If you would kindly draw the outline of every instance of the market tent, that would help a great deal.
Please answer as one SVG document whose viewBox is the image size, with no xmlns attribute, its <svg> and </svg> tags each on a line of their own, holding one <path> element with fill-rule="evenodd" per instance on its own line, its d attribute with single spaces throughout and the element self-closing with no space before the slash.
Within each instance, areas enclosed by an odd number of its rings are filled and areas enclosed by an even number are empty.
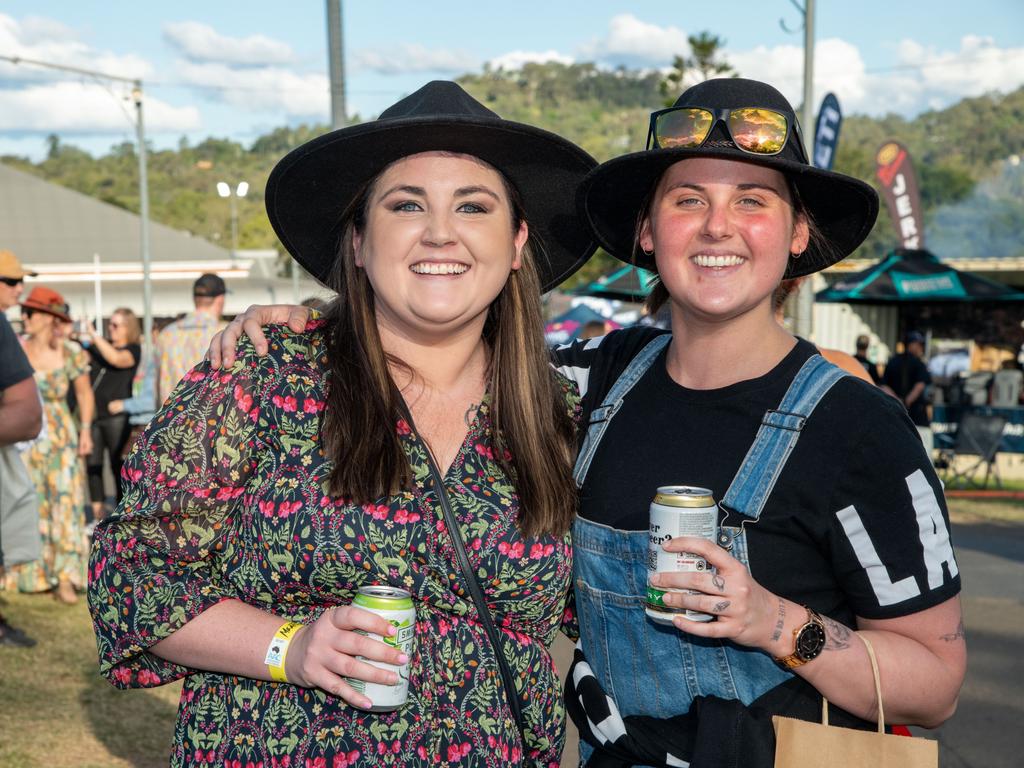
<svg viewBox="0 0 1024 768">
<path fill-rule="evenodd" d="M 820 302 L 875 304 L 894 304 L 988 302 L 1024 302 L 1024 293 L 1004 284 L 967 272 L 956 269 L 940 261 L 928 250 L 896 249 L 878 264 L 860 272 L 843 277 L 830 287 L 817 293 L 816 300 Z"/>
<path fill-rule="evenodd" d="M 657 275 L 653 272 L 632 266 L 624 266 L 614 271 L 601 277 L 587 285 L 575 290 L 574 294 L 631 302 L 641 302 L 646 298 Z"/>
<path fill-rule="evenodd" d="M 621 325 L 603 316 L 588 306 L 580 304 L 548 322 L 545 327 L 545 338 L 549 345 L 565 344 L 578 338 L 580 333 L 588 322 L 600 322 L 605 324 L 605 332 L 619 328 Z"/>
</svg>

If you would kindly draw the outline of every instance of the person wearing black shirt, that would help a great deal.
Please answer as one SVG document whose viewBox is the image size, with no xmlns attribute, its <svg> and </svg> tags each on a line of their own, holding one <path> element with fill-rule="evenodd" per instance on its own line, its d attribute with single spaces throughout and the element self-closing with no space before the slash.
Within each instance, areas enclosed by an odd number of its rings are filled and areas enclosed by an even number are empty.
<svg viewBox="0 0 1024 768">
<path fill-rule="evenodd" d="M 90 376 L 96 400 L 96 416 L 92 426 L 93 448 L 87 463 L 90 500 L 94 522 L 104 518 L 104 497 L 103 476 L 105 453 L 114 479 L 117 502 L 122 498 L 120 474 L 123 461 L 122 453 L 130 432 L 127 413 L 111 414 L 108 407 L 111 401 L 124 399 L 131 396 L 133 379 L 141 356 L 141 329 L 138 317 L 128 308 L 118 308 L 112 314 L 108 324 L 110 340 L 94 332 L 90 325 L 81 335 L 90 356 Z"/>
<path fill-rule="evenodd" d="M 860 363 L 868 374 L 875 385 L 882 385 L 882 376 L 879 371 L 878 365 L 868 359 L 867 352 L 871 341 L 867 335 L 859 335 L 856 340 L 856 351 L 853 357 Z"/>
<path fill-rule="evenodd" d="M 0 312 L 0 448 L 6 448 L 17 442 L 34 439 L 39 433 L 43 422 L 40 397 L 33 376 L 33 370 L 12 328 L 4 315 Z M 8 477 L 7 460 L 21 462 L 19 455 L 0 457 L 0 575 L 3 571 L 4 559 L 3 535 L 16 535 L 20 538 L 25 531 L 12 531 L 7 528 L 8 520 L 6 503 L 15 501 L 6 494 L 6 484 L 15 482 L 15 477 Z M 35 645 L 36 641 L 20 629 L 8 623 L 4 616 L 0 614 L 0 645 L 30 647 Z M 11 467 L 10 471 L 24 475 L 23 467 Z M 36 531 L 29 531 L 27 535 L 36 536 Z"/>
<path fill-rule="evenodd" d="M 901 401 L 915 426 L 927 450 L 932 449 L 932 435 L 930 427 L 930 416 L 926 395 L 927 387 L 931 382 L 931 376 L 923 360 L 925 336 L 917 331 L 909 331 L 904 338 L 904 352 L 893 356 L 886 366 L 883 376 L 883 389 Z"/>
</svg>

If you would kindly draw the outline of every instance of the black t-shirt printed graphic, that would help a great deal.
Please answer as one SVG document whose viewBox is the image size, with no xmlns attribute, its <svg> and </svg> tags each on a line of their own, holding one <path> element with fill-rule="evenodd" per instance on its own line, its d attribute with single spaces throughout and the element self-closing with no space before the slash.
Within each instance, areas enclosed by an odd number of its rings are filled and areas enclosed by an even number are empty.
<svg viewBox="0 0 1024 768">
<path fill-rule="evenodd" d="M 0 392 L 32 376 L 33 370 L 15 334 L 6 317 L 0 314 Z"/>
<path fill-rule="evenodd" d="M 939 604 L 959 592 L 961 581 L 949 541 L 948 515 L 941 487 L 916 432 L 899 402 L 865 382 L 848 376 L 836 384 L 813 412 L 757 523 L 746 525 L 751 573 L 766 589 L 855 627 L 855 616 L 880 619 L 906 615 Z M 755 436 L 764 412 L 778 405 L 803 362 L 817 350 L 800 340 L 784 360 L 765 376 L 716 390 L 691 390 L 677 384 L 666 372 L 664 351 L 626 397 L 597 450 L 581 492 L 580 515 L 586 519 L 622 530 L 644 530 L 648 524 L 648 507 L 659 485 L 688 484 L 710 488 L 721 501 Z M 555 350 L 559 371 L 576 382 L 583 394 L 584 425 L 627 364 L 659 330 L 632 328 Z"/>
<path fill-rule="evenodd" d="M 116 349 L 130 351 L 134 361 L 129 368 L 118 368 L 108 364 L 94 344 L 87 348 L 91 363 L 90 378 L 93 385 L 96 401 L 96 418 L 104 418 L 110 416 L 107 406 L 113 400 L 125 399 L 132 396 L 132 383 L 141 355 L 141 346 L 137 344 L 130 344 Z"/>
</svg>

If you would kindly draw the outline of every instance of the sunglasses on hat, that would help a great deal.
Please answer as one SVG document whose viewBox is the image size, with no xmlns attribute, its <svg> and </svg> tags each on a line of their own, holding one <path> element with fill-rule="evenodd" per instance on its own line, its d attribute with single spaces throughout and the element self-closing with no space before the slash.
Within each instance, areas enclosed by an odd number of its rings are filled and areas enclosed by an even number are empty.
<svg viewBox="0 0 1024 768">
<path fill-rule="evenodd" d="M 772 109 L 755 107 L 729 108 L 672 107 L 651 113 L 647 149 L 659 148 L 664 149 L 696 148 L 705 144 L 717 122 L 723 122 L 732 141 L 738 149 L 751 154 L 766 156 L 779 154 L 785 146 L 791 129 L 797 139 L 798 152 L 803 156 L 803 149 L 796 123 L 783 113 Z"/>
<path fill-rule="evenodd" d="M 0 277 L 0 282 L 10 287 L 15 287 L 18 285 L 23 283 L 23 278 L 16 278 Z"/>
</svg>

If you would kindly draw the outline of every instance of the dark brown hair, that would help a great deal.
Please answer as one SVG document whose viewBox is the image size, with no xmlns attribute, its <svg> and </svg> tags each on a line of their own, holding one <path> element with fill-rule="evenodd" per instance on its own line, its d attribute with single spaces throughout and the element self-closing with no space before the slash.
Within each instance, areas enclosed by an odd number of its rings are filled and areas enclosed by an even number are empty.
<svg viewBox="0 0 1024 768">
<path fill-rule="evenodd" d="M 495 459 L 514 484 L 519 502 L 519 527 L 524 535 L 563 534 L 568 530 L 575 512 L 575 486 L 571 475 L 575 432 L 544 341 L 540 289 L 535 264 L 541 245 L 531 234 L 522 251 L 522 268 L 512 272 L 500 294 L 491 305 L 482 336 L 490 351 L 487 390 L 491 396 L 492 444 Z M 364 504 L 409 487 L 413 481 L 411 469 L 395 427 L 405 405 L 389 371 L 393 367 L 415 373 L 406 363 L 384 351 L 376 325 L 374 293 L 363 269 L 356 267 L 353 235 L 365 228 L 366 208 L 373 189 L 372 181 L 342 216 L 339 251 L 329 281 L 339 295 L 324 309 L 329 341 L 329 386 L 322 431 L 333 466 L 329 491 Z M 512 206 L 513 232 L 518 231 L 523 215 L 515 188 L 502 176 Z"/>
</svg>

